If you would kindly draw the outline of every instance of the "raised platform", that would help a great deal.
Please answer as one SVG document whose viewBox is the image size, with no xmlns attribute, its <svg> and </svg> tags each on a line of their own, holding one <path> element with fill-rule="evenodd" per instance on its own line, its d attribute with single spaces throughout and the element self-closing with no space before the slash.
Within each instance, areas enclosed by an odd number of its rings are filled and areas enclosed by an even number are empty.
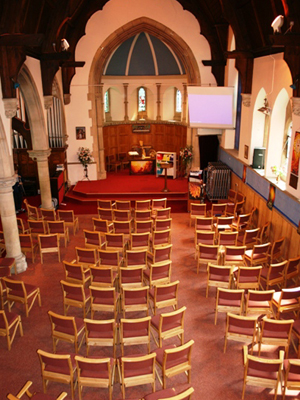
<svg viewBox="0 0 300 400">
<path fill-rule="evenodd" d="M 188 207 L 188 182 L 186 178 L 173 179 L 169 177 L 167 181 L 169 192 L 163 192 L 164 184 L 164 178 L 153 175 L 129 175 L 128 170 L 120 172 L 108 173 L 108 178 L 104 180 L 90 181 L 86 180 L 78 182 L 75 186 L 71 187 L 65 196 L 64 200 L 59 209 L 70 208 L 70 203 L 76 203 L 77 206 L 81 204 L 84 208 L 85 213 L 97 213 L 97 199 L 128 200 L 132 201 L 132 207 L 134 207 L 134 201 L 147 199 L 167 197 L 167 205 L 172 207 L 172 212 L 186 212 Z"/>
</svg>

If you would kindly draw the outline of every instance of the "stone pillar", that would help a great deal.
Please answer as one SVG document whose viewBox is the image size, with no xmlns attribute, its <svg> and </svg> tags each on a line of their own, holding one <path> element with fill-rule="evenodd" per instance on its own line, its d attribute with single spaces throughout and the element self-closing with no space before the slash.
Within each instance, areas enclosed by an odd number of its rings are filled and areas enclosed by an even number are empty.
<svg viewBox="0 0 300 400">
<path fill-rule="evenodd" d="M 123 83 L 124 91 L 124 105 L 125 113 L 124 120 L 125 122 L 129 121 L 128 112 L 128 83 Z"/>
<path fill-rule="evenodd" d="M 41 197 L 41 207 L 47 209 L 53 208 L 52 201 L 52 197 L 50 184 L 50 180 L 48 162 L 48 158 L 51 153 L 51 149 L 47 148 L 49 149 L 43 150 L 28 150 L 29 155 L 33 160 L 37 162 L 37 165 L 39 181 Z"/>
<path fill-rule="evenodd" d="M 13 186 L 15 182 L 14 176 L 9 178 L 0 178 L 0 210 L 1 218 L 3 229 L 4 238 L 6 246 L 6 253 L 7 257 L 15 258 L 17 271 L 18 273 L 26 271 L 27 267 L 26 257 L 22 254 L 20 245 L 18 228 L 17 225 L 15 209 L 12 186 Z"/>
<path fill-rule="evenodd" d="M 105 161 L 104 146 L 103 137 L 104 107 L 103 84 L 99 84 L 99 92 L 95 94 L 95 105 L 96 113 L 95 117 L 96 119 L 97 139 L 94 143 L 93 151 L 96 151 L 98 159 L 98 163 L 97 167 L 98 167 L 97 175 L 98 179 L 106 179 Z"/>
<path fill-rule="evenodd" d="M 187 122 L 187 90 L 187 84 L 185 83 L 183 83 L 183 88 L 182 105 L 182 122 Z"/>
<path fill-rule="evenodd" d="M 157 114 L 156 119 L 157 121 L 161 121 L 161 100 L 160 95 L 161 83 L 157 83 L 156 85 L 157 89 Z"/>
</svg>

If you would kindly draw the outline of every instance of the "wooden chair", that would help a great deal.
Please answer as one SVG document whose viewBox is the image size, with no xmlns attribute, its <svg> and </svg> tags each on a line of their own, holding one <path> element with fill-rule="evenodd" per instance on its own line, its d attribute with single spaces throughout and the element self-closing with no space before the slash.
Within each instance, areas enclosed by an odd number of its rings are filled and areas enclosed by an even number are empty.
<svg viewBox="0 0 300 400">
<path fill-rule="evenodd" d="M 113 211 L 113 222 L 116 221 L 122 222 L 126 222 L 127 224 L 129 221 L 131 225 L 132 219 L 131 214 L 131 210 L 116 209 L 114 210 Z"/>
<path fill-rule="evenodd" d="M 197 257 L 197 255 L 199 251 L 199 246 L 200 244 L 209 245 L 215 245 L 215 243 L 216 235 L 214 231 L 195 231 L 195 260 Z"/>
<path fill-rule="evenodd" d="M 246 246 L 247 249 L 252 249 L 254 245 L 257 245 L 258 243 L 259 234 L 260 230 L 259 228 L 249 230 L 247 229 L 243 231 L 242 232 L 242 233 L 238 235 L 237 241 L 237 245 L 242 246 Z"/>
<path fill-rule="evenodd" d="M 231 225 L 233 221 L 234 216 L 218 216 L 220 217 L 216 217 L 216 221 L 213 225 L 213 227 L 217 235 L 222 231 L 231 231 Z"/>
<path fill-rule="evenodd" d="M 147 267 L 147 253 L 148 253 L 147 249 L 143 249 L 139 250 L 126 250 L 125 254 L 124 265 L 124 266 L 128 268 L 135 267 L 139 266 L 144 268 L 145 270 Z"/>
<path fill-rule="evenodd" d="M 236 246 L 237 244 L 238 232 L 236 231 L 220 231 L 218 235 L 218 245 L 221 246 Z"/>
<path fill-rule="evenodd" d="M 113 209 L 101 208 L 98 207 L 97 210 L 99 218 L 99 219 L 108 221 L 109 223 L 113 221 L 114 220 L 114 216 Z"/>
<path fill-rule="evenodd" d="M 28 220 L 42 220 L 43 218 L 40 214 L 38 208 L 29 204 L 26 198 L 25 197 L 24 202 L 26 208 Z"/>
<path fill-rule="evenodd" d="M 269 248 L 271 244 L 269 242 L 262 244 L 254 245 L 252 249 L 248 250 L 245 251 L 245 261 L 246 265 L 254 266 L 259 265 L 263 265 L 267 263 L 268 261 L 268 254 Z"/>
<path fill-rule="evenodd" d="M 239 266 L 235 272 L 234 270 L 234 279 L 235 287 L 238 289 L 243 289 L 248 290 L 250 289 L 255 290 L 259 290 L 260 286 L 260 282 L 261 276 L 262 266 L 250 267 L 243 266 Z"/>
<path fill-rule="evenodd" d="M 129 268 L 125 267 L 121 267 L 119 271 L 119 286 L 121 294 L 123 290 L 123 289 L 127 287 L 127 288 L 138 287 L 143 287 L 143 275 L 144 267 L 142 266 L 136 266 Z"/>
<path fill-rule="evenodd" d="M 251 217 L 251 213 L 246 213 L 248 214 L 239 214 L 236 220 L 233 221 L 231 225 L 231 229 L 235 231 L 238 231 L 239 233 L 247 229 L 249 226 L 250 221 Z"/>
<path fill-rule="evenodd" d="M 154 247 L 153 252 L 148 252 L 147 254 L 147 258 L 148 266 L 150 267 L 151 264 L 154 264 L 163 263 L 168 260 L 171 260 L 172 244 L 166 246 L 155 248 Z"/>
<path fill-rule="evenodd" d="M 174 311 L 178 309 L 178 294 L 179 280 L 166 284 L 160 285 L 156 285 L 149 290 L 150 307 L 154 315 L 156 315 L 156 310 L 161 308 L 172 307 Z"/>
<path fill-rule="evenodd" d="M 241 214 L 243 210 L 243 207 L 245 202 L 243 199 L 242 201 L 234 203 L 228 203 L 226 209 L 226 216 L 232 216 L 235 218 L 237 218 L 239 214 Z"/>
<path fill-rule="evenodd" d="M 244 345 L 243 349 L 244 361 L 244 379 L 242 395 L 242 400 L 244 400 L 246 386 L 247 384 L 255 386 L 264 387 L 270 388 L 274 390 L 274 400 L 276 400 L 277 396 L 278 387 L 280 383 L 281 377 L 281 372 L 283 365 L 284 356 L 284 352 L 282 351 L 279 352 L 279 359 L 262 358 L 248 354 L 248 347 Z"/>
<path fill-rule="evenodd" d="M 159 231 L 164 230 L 171 229 L 172 222 L 172 218 L 161 219 L 157 219 L 157 217 L 154 221 L 153 231 Z"/>
<path fill-rule="evenodd" d="M 158 219 L 170 219 L 171 217 L 171 207 L 166 207 L 168 208 L 156 209 L 155 217 L 153 218 Z"/>
<path fill-rule="evenodd" d="M 136 200 L 135 203 L 135 212 L 138 211 L 152 210 L 151 209 L 151 200 Z"/>
<path fill-rule="evenodd" d="M 112 154 L 112 155 L 107 156 L 107 163 L 106 165 L 107 171 L 111 171 L 114 170 L 114 172 L 117 172 L 118 168 L 121 168 L 121 162 L 117 160 L 117 156 Z"/>
<path fill-rule="evenodd" d="M 214 231 L 213 228 L 213 218 L 211 217 L 196 217 L 195 222 L 195 231 Z"/>
<path fill-rule="evenodd" d="M 261 281 L 260 285 L 262 289 L 264 289 L 268 290 L 270 286 L 274 286 L 276 285 L 280 289 L 283 287 L 285 279 L 285 273 L 287 266 L 288 262 L 286 259 L 285 261 L 278 263 L 275 264 L 271 264 L 267 267 L 262 269 L 261 276 Z"/>
<path fill-rule="evenodd" d="M 216 265 L 209 263 L 208 262 L 207 274 L 207 278 L 206 297 L 208 297 L 209 286 L 210 287 L 218 287 L 230 289 L 232 285 L 232 267 L 231 267 Z"/>
<path fill-rule="evenodd" d="M 124 238 L 128 241 L 132 231 L 132 226 L 131 221 L 118 221 L 114 220 L 113 223 L 113 233 L 116 234 L 124 234 Z"/>
<path fill-rule="evenodd" d="M 162 198 L 160 199 L 152 199 L 151 207 L 152 213 L 155 217 L 157 209 L 163 209 L 167 208 L 167 198 Z"/>
<path fill-rule="evenodd" d="M 119 295 L 114 287 L 102 287 L 90 286 L 91 306 L 91 319 L 94 319 L 95 312 L 104 312 L 109 313 L 107 312 L 113 313 L 115 321 L 116 320 L 119 307 Z"/>
<path fill-rule="evenodd" d="M 206 217 L 206 204 L 192 203 L 190 205 L 190 226 L 192 225 L 192 221 L 200 217 Z"/>
<path fill-rule="evenodd" d="M 139 221 L 135 220 L 134 225 L 134 229 L 135 233 L 139 233 L 152 232 L 153 224 L 153 220 L 141 221 Z"/>
<path fill-rule="evenodd" d="M 220 256 L 220 259 L 224 265 L 227 265 L 240 266 L 245 264 L 245 257 L 246 247 L 244 246 L 224 246 L 223 251 L 224 249 L 224 251 L 221 258 Z"/>
<path fill-rule="evenodd" d="M 65 221 L 65 225 L 73 229 L 73 233 L 75 236 L 77 230 L 78 232 L 79 230 L 79 222 L 78 217 L 75 217 L 74 212 L 73 210 L 58 210 L 58 219 L 61 220 Z"/>
<path fill-rule="evenodd" d="M 30 233 L 30 230 L 27 223 L 26 224 L 25 226 L 25 221 L 21 218 L 15 218 L 17 219 L 17 223 L 19 234 L 26 234 Z"/>
<path fill-rule="evenodd" d="M 258 244 L 262 244 L 270 242 L 269 241 L 269 232 L 270 230 L 271 224 L 268 220 L 261 228 L 260 233 L 258 239 Z"/>
<path fill-rule="evenodd" d="M 285 358 L 288 358 L 289 347 L 291 342 L 291 338 L 293 325 L 294 321 L 293 319 L 287 320 L 278 320 L 270 319 L 264 316 L 261 323 L 261 326 L 258 343 L 258 354 L 260 357 L 261 351 L 261 345 L 269 345 L 281 347 L 285 347 Z"/>
<path fill-rule="evenodd" d="M 83 230 L 85 245 L 85 247 L 89 249 L 100 249 L 102 245 L 101 240 L 101 236 L 99 232 L 97 231 L 84 230 L 86 229 Z"/>
<path fill-rule="evenodd" d="M 128 160 L 127 155 L 127 153 L 125 152 L 121 152 L 123 153 L 119 153 L 118 158 L 121 163 L 121 169 L 124 170 L 126 166 L 130 167 L 130 160 Z"/>
<path fill-rule="evenodd" d="M 94 231 L 99 232 L 101 237 L 101 243 L 104 241 L 105 237 L 105 233 L 112 233 L 113 231 L 113 223 L 108 221 L 109 220 L 103 220 L 99 218 L 95 218 L 93 217 L 92 219 L 93 223 L 93 227 Z"/>
<path fill-rule="evenodd" d="M 147 285 L 149 285 L 150 288 L 157 285 L 161 285 L 170 283 L 171 279 L 171 271 L 172 261 L 168 260 L 163 263 L 156 265 L 158 264 L 151 264 L 149 268 L 150 269 L 145 270 L 144 273 L 144 280 Z"/>
<path fill-rule="evenodd" d="M 237 191 L 233 190 L 234 189 L 229 189 L 227 195 L 227 202 L 230 203 L 235 203 L 236 201 Z"/>
<path fill-rule="evenodd" d="M 176 392 L 175 388 L 164 389 L 154 393 L 146 395 L 143 400 L 163 400 L 161 399 L 168 400 L 191 400 L 192 395 L 194 392 L 194 387 L 190 387 L 182 391 L 182 389 L 178 391 L 178 389 Z"/>
<path fill-rule="evenodd" d="M 98 208 L 109 209 L 113 209 L 115 206 L 115 202 L 111 200 L 101 199 L 97 199 L 97 206 Z"/>
<path fill-rule="evenodd" d="M 166 229 L 168 230 L 153 231 L 152 236 L 152 237 L 150 240 L 150 246 L 152 250 L 159 247 L 166 246 L 170 244 L 171 244 L 171 229 Z"/>
<path fill-rule="evenodd" d="M 238 315 L 228 312 L 226 321 L 225 336 L 224 349 L 224 353 L 226 353 L 227 345 L 228 340 L 232 340 L 240 342 L 245 342 L 249 341 L 251 349 L 251 354 L 253 354 L 253 346 L 257 343 L 258 339 L 258 317 L 247 317 L 242 315 Z"/>
<path fill-rule="evenodd" d="M 219 311 L 220 312 L 228 313 L 229 312 L 236 314 L 242 315 L 243 311 L 244 295 L 245 292 L 244 289 L 230 289 L 219 287 L 217 287 L 216 303 L 215 310 L 215 326 L 217 323 L 217 319 Z"/>
<path fill-rule="evenodd" d="M 63 263 L 65 274 L 65 280 L 68 282 L 85 286 L 88 285 L 91 281 L 91 273 L 90 268 L 85 267 L 83 264 L 79 264 L 72 262 L 71 263 L 64 260 Z"/>
<path fill-rule="evenodd" d="M 122 264 L 123 266 L 123 259 L 120 255 L 118 250 L 106 250 L 100 249 L 98 251 L 99 267 L 104 268 L 112 268 L 114 272 L 118 272 Z"/>
<path fill-rule="evenodd" d="M 117 358 L 116 357 L 117 329 L 115 319 L 101 320 L 84 319 L 85 329 L 86 353 L 88 357 L 89 351 L 91 346 L 101 347 L 105 347 L 107 346 L 112 347 L 113 351 L 113 358 Z"/>
<path fill-rule="evenodd" d="M 43 235 L 39 234 L 38 237 L 40 255 L 41 259 L 41 263 L 43 264 L 43 262 L 44 254 L 55 253 L 57 253 L 59 262 L 60 262 L 60 244 L 58 234 L 53 234 Z"/>
<path fill-rule="evenodd" d="M 218 264 L 219 260 L 219 246 L 217 245 L 209 245 L 201 244 L 201 242 L 198 246 L 198 251 L 197 270 L 197 274 L 198 274 L 200 266 L 200 264 L 205 264 L 207 267 L 208 263 L 211 263 Z"/>
<path fill-rule="evenodd" d="M 116 200 L 115 203 L 115 208 L 118 210 L 124 210 L 131 211 L 131 201 L 129 200 Z"/>
<path fill-rule="evenodd" d="M 157 346 L 161 348 L 164 340 L 177 336 L 178 336 L 183 346 L 184 342 L 184 318 L 186 307 L 184 306 L 174 311 L 153 316 L 151 319 L 151 327 L 156 334 L 157 332 L 158 338 L 157 340 L 155 336 L 152 332 L 152 335 Z"/>
<path fill-rule="evenodd" d="M 287 390 L 295 390 L 299 391 L 300 389 L 300 360 L 298 359 L 291 359 L 287 360 L 284 360 L 283 364 L 282 379 L 282 395 L 283 400 L 284 400 L 287 393 Z"/>
<path fill-rule="evenodd" d="M 67 247 L 67 243 L 70 241 L 69 236 L 69 228 L 65 225 L 65 221 L 61 220 L 61 221 L 46 221 L 48 233 L 51 234 L 57 234 L 60 240 L 62 237 L 64 240 L 65 247 Z"/>
<path fill-rule="evenodd" d="M 300 319 L 298 319 L 294 321 L 292 332 L 298 342 L 298 349 L 296 345 L 295 340 L 294 341 L 292 337 L 292 344 L 297 355 L 297 358 L 300 358 Z"/>
<path fill-rule="evenodd" d="M 80 284 L 75 284 L 62 280 L 60 281 L 61 285 L 63 294 L 63 299 L 64 315 L 66 316 L 70 307 L 74 307 L 79 308 L 83 310 L 83 317 L 85 318 L 90 308 L 91 295 L 90 294 L 89 289 L 85 288 Z"/>
<path fill-rule="evenodd" d="M 77 317 L 71 316 L 65 316 L 55 313 L 52 311 L 48 311 L 48 315 L 50 320 L 51 326 L 51 333 L 53 345 L 53 352 L 56 353 L 57 344 L 60 340 L 74 345 L 76 355 L 81 347 L 85 338 L 84 332 L 85 328 L 83 319 Z"/>
<path fill-rule="evenodd" d="M 208 215 L 212 217 L 213 217 L 214 221 L 215 221 L 217 217 L 224 216 L 226 216 L 227 203 L 213 203 L 210 211 L 208 211 Z"/>
<path fill-rule="evenodd" d="M 40 210 L 43 220 L 48 221 L 56 221 L 56 213 L 55 209 L 50 209 L 40 208 Z"/>
<path fill-rule="evenodd" d="M 113 269 L 112 267 L 90 267 L 89 270 L 90 270 L 91 278 L 91 285 L 95 287 L 115 287 L 117 278 L 117 274 Z"/>
<path fill-rule="evenodd" d="M 94 248 L 87 248 L 75 247 L 76 257 L 76 262 L 77 264 L 81 264 L 86 268 L 90 267 L 91 266 L 96 266 L 99 264 L 98 253 L 96 249 Z"/>
<path fill-rule="evenodd" d="M 109 394 L 108 396 L 109 400 L 112 400 L 113 385 L 114 381 L 115 367 L 115 360 L 112 358 L 92 358 L 84 357 L 76 355 L 75 358 L 77 369 L 78 378 L 77 379 L 78 384 L 79 400 L 82 400 L 82 393 L 83 387 L 103 388 L 107 388 Z"/>
<path fill-rule="evenodd" d="M 283 253 L 284 249 L 283 248 L 285 237 L 283 237 L 279 239 L 273 242 L 274 243 L 270 246 L 268 256 L 268 263 L 271 264 L 275 264 L 273 263 L 278 262 L 282 261 L 283 257 Z"/>
<path fill-rule="evenodd" d="M 48 382 L 51 381 L 67 384 L 70 386 L 71 392 L 71 396 L 72 400 L 74 400 L 74 389 L 76 378 L 76 365 L 74 357 L 69 354 L 54 354 L 46 352 L 38 348 L 37 353 L 40 361 L 43 385 L 43 390 L 46 394 Z"/>
<path fill-rule="evenodd" d="M 30 228 L 30 233 L 33 238 L 37 238 L 39 236 L 37 235 L 43 234 L 43 235 L 47 234 L 47 228 L 46 223 L 42 220 L 28 220 L 29 230 Z"/>
<path fill-rule="evenodd" d="M 22 400 L 23 395 L 24 395 L 28 396 L 25 398 L 28 398 L 32 400 L 62 400 L 69 395 L 65 392 L 63 392 L 58 396 L 45 395 L 45 394 L 38 392 L 33 392 L 29 390 L 33 383 L 32 381 L 27 381 L 19 392 L 15 395 L 11 394 L 12 393 L 7 394 L 7 399 L 12 400 Z"/>
<path fill-rule="evenodd" d="M 118 359 L 118 367 L 121 386 L 122 396 L 125 400 L 125 388 L 130 387 L 148 384 L 151 384 L 152 388 L 152 392 L 155 392 L 155 360 L 156 356 L 155 353 L 140 356 L 122 357 Z"/>
<path fill-rule="evenodd" d="M 7 346 L 9 351 L 11 350 L 11 346 L 13 342 L 18 329 L 19 329 L 20 336 L 23 336 L 23 329 L 22 325 L 21 316 L 17 314 L 11 312 L 7 312 L 4 310 L 0 310 L 0 336 L 6 337 L 7 341 Z"/>
<path fill-rule="evenodd" d="M 32 238 L 31 234 L 19 234 L 19 235 L 21 250 L 27 257 L 27 253 L 31 253 L 32 261 L 34 264 L 35 260 L 35 254 L 37 254 L 39 250 L 38 240 Z"/>
<path fill-rule="evenodd" d="M 152 215 L 152 211 L 150 210 L 135 210 L 134 213 L 135 217 L 135 221 L 146 221 L 150 220 Z"/>
<path fill-rule="evenodd" d="M 145 232 L 143 233 L 131 233 L 129 241 L 129 249 L 132 250 L 150 250 L 150 232 Z"/>
<path fill-rule="evenodd" d="M 299 283 L 300 267 L 300 256 L 292 258 L 291 257 L 288 261 L 287 267 L 285 271 L 284 284 L 285 289 L 288 285 L 288 281 L 291 280 L 296 284 L 296 287 Z"/>
<path fill-rule="evenodd" d="M 38 299 L 39 306 L 41 307 L 41 303 L 40 288 L 36 286 L 29 284 L 23 282 L 23 281 L 12 279 L 9 277 L 3 277 L 2 280 L 4 282 L 6 289 L 8 305 L 9 312 L 11 311 L 11 307 L 15 302 L 23 304 L 25 308 L 26 317 L 28 317 L 31 309 L 36 299 Z"/>
<path fill-rule="evenodd" d="M 149 286 L 137 287 L 125 287 L 123 286 L 122 290 L 121 303 L 121 307 L 123 315 L 123 318 L 126 318 L 126 312 L 138 312 L 145 311 L 147 316 L 149 315 Z"/>
<path fill-rule="evenodd" d="M 157 374 L 159 380 L 164 390 L 167 386 L 167 378 L 171 378 L 185 372 L 188 384 L 192 383 L 191 382 L 191 371 L 192 367 L 191 360 L 191 354 L 194 340 L 190 340 L 190 341 L 180 346 L 166 347 L 160 348 L 155 350 L 156 358 L 156 366 L 158 366 L 161 372 L 162 380 L 161 380 L 159 375 Z"/>
<path fill-rule="evenodd" d="M 274 290 L 263 291 L 253 290 L 249 289 L 245 295 L 245 315 L 247 316 L 251 314 L 259 315 L 265 314 L 270 317 L 273 315 L 272 302 L 273 296 L 275 292 Z"/>
<path fill-rule="evenodd" d="M 13 270 L 15 275 L 19 274 L 18 273 L 16 265 L 16 261 L 14 257 L 2 257 L 4 258 L 0 258 L 0 272 L 1 274 L 1 270 L 8 268 L 9 268 L 10 272 Z"/>
<path fill-rule="evenodd" d="M 123 233 L 118 234 L 110 233 L 106 233 L 105 236 L 104 249 L 108 251 L 119 251 L 119 252 L 123 258 L 124 257 L 125 251 L 125 250 L 128 246 L 127 242 Z"/>
<path fill-rule="evenodd" d="M 150 354 L 150 328 L 151 316 L 146 316 L 148 317 L 140 318 L 129 319 L 121 318 L 120 321 L 120 331 L 119 329 L 120 335 L 121 353 L 124 357 L 124 348 L 128 346 L 137 345 L 141 346 L 142 345 L 147 345 L 147 353 Z"/>
<path fill-rule="evenodd" d="M 272 304 L 275 309 L 274 315 L 276 316 L 276 319 L 279 319 L 281 313 L 287 313 L 285 312 L 291 313 L 291 312 L 295 314 L 296 317 L 297 313 L 299 316 L 300 306 L 300 287 L 296 287 L 292 288 L 284 288 L 280 291 L 273 294 Z"/>
</svg>

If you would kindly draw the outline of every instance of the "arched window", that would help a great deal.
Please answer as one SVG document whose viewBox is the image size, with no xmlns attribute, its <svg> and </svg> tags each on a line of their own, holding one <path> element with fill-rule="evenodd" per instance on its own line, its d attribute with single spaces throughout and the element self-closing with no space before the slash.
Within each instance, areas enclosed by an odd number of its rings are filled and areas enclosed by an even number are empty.
<svg viewBox="0 0 300 400">
<path fill-rule="evenodd" d="M 147 93 L 146 88 L 142 87 L 139 87 L 137 91 L 138 97 L 138 118 L 141 119 L 146 119 L 147 117 Z"/>
<path fill-rule="evenodd" d="M 179 89 L 176 89 L 176 105 L 175 112 L 177 113 L 181 113 L 182 111 L 182 97 L 181 93 Z"/>
<path fill-rule="evenodd" d="M 110 89 L 109 89 L 105 92 L 104 99 L 104 104 L 105 120 L 106 122 L 110 122 L 112 120 L 111 115 L 111 108 L 110 93 Z"/>
</svg>

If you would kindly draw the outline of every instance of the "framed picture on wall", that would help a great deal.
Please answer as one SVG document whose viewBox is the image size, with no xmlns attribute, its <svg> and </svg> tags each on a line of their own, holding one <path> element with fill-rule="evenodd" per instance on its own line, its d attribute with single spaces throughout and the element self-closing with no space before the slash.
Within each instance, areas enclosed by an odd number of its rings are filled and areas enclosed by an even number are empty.
<svg viewBox="0 0 300 400">
<path fill-rule="evenodd" d="M 76 140 L 81 140 L 86 139 L 86 128 L 84 127 L 76 127 Z"/>
<path fill-rule="evenodd" d="M 249 146 L 247 145 L 245 145 L 244 148 L 244 158 L 247 159 L 248 159 Z"/>
</svg>

